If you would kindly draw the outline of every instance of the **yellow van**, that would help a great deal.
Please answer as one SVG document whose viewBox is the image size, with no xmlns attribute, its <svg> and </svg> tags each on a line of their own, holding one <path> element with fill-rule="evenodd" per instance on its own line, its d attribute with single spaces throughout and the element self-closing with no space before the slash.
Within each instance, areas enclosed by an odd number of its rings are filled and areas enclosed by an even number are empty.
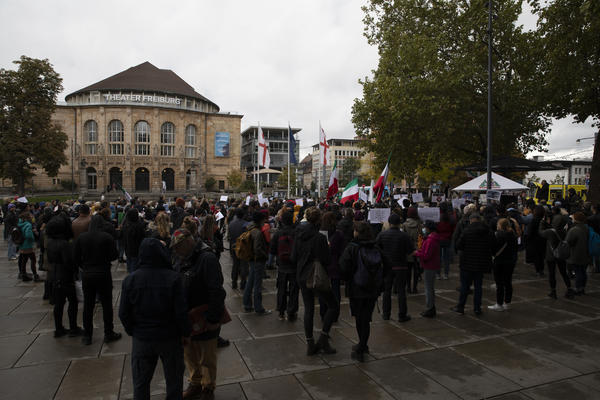
<svg viewBox="0 0 600 400">
<path fill-rule="evenodd" d="M 587 200 L 587 194 L 588 188 L 584 185 L 571 185 L 549 184 L 549 194 L 546 200 L 548 204 L 552 204 L 556 200 L 563 201 L 568 195 L 568 190 L 572 187 L 584 202 Z M 529 193 L 529 198 L 534 199 L 535 203 L 538 204 L 537 191 L 541 188 L 541 184 L 534 181 L 532 186 L 530 186 Z"/>
</svg>

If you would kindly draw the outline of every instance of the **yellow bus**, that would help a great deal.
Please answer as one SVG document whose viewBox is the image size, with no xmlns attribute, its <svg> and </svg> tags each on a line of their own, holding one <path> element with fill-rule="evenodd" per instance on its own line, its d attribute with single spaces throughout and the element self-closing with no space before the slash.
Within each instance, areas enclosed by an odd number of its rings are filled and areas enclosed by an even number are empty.
<svg viewBox="0 0 600 400">
<path fill-rule="evenodd" d="M 549 184 L 549 192 L 548 197 L 546 200 L 547 204 L 552 204 L 556 200 L 563 201 L 568 195 L 568 190 L 573 188 L 579 196 L 584 202 L 587 200 L 587 194 L 588 188 L 584 185 L 571 185 Z M 537 205 L 538 204 L 537 191 L 541 188 L 541 184 L 533 181 L 533 185 L 530 186 L 529 193 L 529 198 L 533 199 Z"/>
</svg>

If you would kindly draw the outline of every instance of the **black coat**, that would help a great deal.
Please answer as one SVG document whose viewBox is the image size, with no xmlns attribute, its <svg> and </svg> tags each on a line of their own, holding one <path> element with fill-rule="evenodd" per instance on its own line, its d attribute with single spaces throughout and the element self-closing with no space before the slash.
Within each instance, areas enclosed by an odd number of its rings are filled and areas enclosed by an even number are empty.
<svg viewBox="0 0 600 400">
<path fill-rule="evenodd" d="M 494 264 L 499 265 L 515 265 L 517 261 L 518 251 L 518 243 L 516 235 L 512 232 L 498 230 L 495 234 L 495 238 L 496 242 L 494 251 L 494 255 L 497 254 L 499 255 L 494 259 Z M 502 252 L 499 251 L 503 248 Z"/>
<path fill-rule="evenodd" d="M 47 238 L 45 249 L 47 259 L 49 266 L 49 272 L 50 278 L 57 287 L 72 286 L 77 277 L 78 270 L 75 266 L 73 255 L 73 246 L 69 239 L 69 232 L 66 221 L 59 216 L 51 219 L 46 226 L 45 230 Z"/>
<path fill-rule="evenodd" d="M 467 271 L 480 272 L 489 272 L 492 264 L 492 251 L 496 248 L 494 235 L 485 223 L 481 222 L 472 222 L 465 228 L 456 245 L 457 249 L 461 251 L 459 264 L 460 268 Z"/>
<path fill-rule="evenodd" d="M 101 231 L 83 232 L 76 240 L 74 246 L 74 262 L 77 267 L 82 269 L 84 275 L 110 274 L 111 262 L 118 258 L 118 253 L 115 239 L 108 233 Z"/>
<path fill-rule="evenodd" d="M 123 224 L 122 233 L 121 233 L 123 241 L 125 248 L 125 253 L 127 257 L 137 257 L 139 251 L 140 245 L 145 237 L 146 233 L 146 227 L 145 223 L 141 220 L 134 221 L 136 222 L 127 221 Z"/>
<path fill-rule="evenodd" d="M 400 231 L 399 228 L 391 227 L 391 228 L 381 233 L 377 236 L 376 243 L 381 250 L 384 257 L 384 262 L 387 269 L 407 269 L 407 256 L 415 250 L 410 237 L 407 233 Z"/>
<path fill-rule="evenodd" d="M 331 260 L 327 239 L 324 235 L 318 232 L 318 228 L 314 225 L 309 223 L 301 223 L 296 229 L 296 234 L 292 254 L 292 262 L 296 265 L 297 277 L 299 283 L 305 285 L 308 277 L 309 267 L 310 263 L 316 259 L 326 268 L 330 264 Z"/>
<path fill-rule="evenodd" d="M 290 236 L 294 241 L 295 232 L 294 227 L 290 226 L 282 225 L 280 229 L 277 230 L 271 238 L 270 245 L 270 254 L 276 256 L 277 256 L 279 248 L 279 239 L 283 236 Z M 285 273 L 292 273 L 296 272 L 296 265 L 292 262 L 290 256 L 290 261 L 286 263 L 282 262 L 278 257 L 276 261 L 278 266 L 278 271 Z"/>
<path fill-rule="evenodd" d="M 382 288 L 372 287 L 365 287 L 357 286 L 354 282 L 354 275 L 358 267 L 359 250 L 364 247 L 369 248 L 375 248 L 380 251 L 376 245 L 375 241 L 360 241 L 355 239 L 354 241 L 350 242 L 344 251 L 340 259 L 340 264 L 342 279 L 346 281 L 345 288 L 346 296 L 352 299 L 363 298 L 377 298 L 380 294 Z M 383 276 L 384 276 L 389 272 L 388 268 L 384 267 Z M 382 253 L 382 258 L 385 258 Z"/>
<path fill-rule="evenodd" d="M 180 274 L 172 270 L 168 249 L 156 239 L 148 238 L 141 243 L 139 254 L 139 266 L 137 270 L 127 276 L 123 282 L 120 300 L 119 317 L 126 331 L 130 335 L 143 340 L 157 340 L 174 339 L 184 336 L 189 336 L 191 328 L 188 319 L 188 310 Z"/>
</svg>

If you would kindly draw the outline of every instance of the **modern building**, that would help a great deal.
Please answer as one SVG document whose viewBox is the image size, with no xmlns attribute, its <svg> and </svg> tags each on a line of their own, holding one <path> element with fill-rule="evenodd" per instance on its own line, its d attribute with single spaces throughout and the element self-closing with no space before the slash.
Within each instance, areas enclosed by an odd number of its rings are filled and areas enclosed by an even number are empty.
<svg viewBox="0 0 600 400">
<path fill-rule="evenodd" d="M 528 184 L 533 179 L 545 180 L 549 183 L 571 185 L 569 184 L 585 185 L 590 176 L 592 167 L 592 160 L 588 158 L 583 159 L 563 160 L 544 160 L 544 156 L 537 156 L 533 159 L 547 167 L 543 170 L 533 170 L 528 172 L 524 180 L 524 184 Z M 546 169 L 550 166 L 555 168 L 551 170 Z"/>
<path fill-rule="evenodd" d="M 360 160 L 360 168 L 358 172 L 361 175 L 370 174 L 373 166 L 374 156 L 372 153 L 368 153 L 360 146 L 361 140 L 356 139 L 327 139 L 328 148 L 326 153 L 327 163 L 325 170 L 325 186 L 326 186 L 332 169 L 335 162 L 337 161 L 337 167 L 342 171 L 345 160 L 352 158 Z M 320 181 L 323 182 L 323 169 L 320 163 L 320 153 L 321 149 L 319 144 L 312 145 L 312 180 L 317 183 L 317 188 Z"/>
<path fill-rule="evenodd" d="M 288 148 L 289 138 L 288 127 L 277 127 L 261 126 L 265 140 L 269 145 L 270 164 L 269 168 L 272 172 L 260 173 L 261 182 L 268 184 L 273 183 L 277 178 L 278 172 L 288 165 Z M 258 149 L 258 126 L 250 126 L 241 133 L 241 169 L 250 177 L 256 176 Z M 299 156 L 300 140 L 296 138 L 296 146 L 294 150 L 297 161 L 300 161 Z M 292 133 L 296 134 L 301 131 L 301 128 L 292 128 Z"/>
<path fill-rule="evenodd" d="M 33 179 L 34 188 L 46 190 L 59 189 L 61 180 L 74 180 L 83 194 L 99 194 L 109 187 L 121 186 L 129 192 L 138 194 L 167 192 L 194 193 L 204 190 L 203 185 L 208 177 L 213 177 L 217 183 L 215 189 L 227 189 L 227 172 L 240 167 L 240 132 L 242 115 L 221 111 L 218 105 L 200 94 L 171 70 L 157 68 L 148 61 L 65 96 L 65 103 L 58 104 L 53 119 L 69 137 L 69 145 L 66 151 L 68 164 L 61 167 L 58 176 L 51 178 L 40 172 Z"/>
<path fill-rule="evenodd" d="M 302 187 L 306 189 L 310 189 L 313 178 L 312 174 L 313 158 L 311 154 L 308 154 L 300 163 L 298 170 L 302 177 Z"/>
</svg>

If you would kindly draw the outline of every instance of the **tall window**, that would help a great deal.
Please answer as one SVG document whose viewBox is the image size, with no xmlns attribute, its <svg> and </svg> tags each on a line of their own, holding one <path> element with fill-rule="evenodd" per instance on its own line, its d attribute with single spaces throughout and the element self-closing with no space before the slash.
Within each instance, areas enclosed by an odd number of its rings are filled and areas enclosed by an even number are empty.
<svg viewBox="0 0 600 400">
<path fill-rule="evenodd" d="M 161 156 L 175 156 L 175 145 L 174 147 L 175 139 L 175 127 L 173 123 L 169 122 L 165 122 L 161 127 Z"/>
<path fill-rule="evenodd" d="M 108 129 L 109 139 L 109 154 L 114 155 L 123 155 L 124 151 L 124 137 L 123 124 L 118 120 L 114 120 L 109 123 Z"/>
<path fill-rule="evenodd" d="M 87 176 L 87 188 L 93 190 L 97 189 L 97 174 L 96 170 L 92 167 L 88 167 L 86 170 Z"/>
<path fill-rule="evenodd" d="M 93 120 L 88 120 L 84 125 L 85 143 L 86 154 L 93 155 L 97 154 L 98 138 L 98 134 L 97 123 Z"/>
<path fill-rule="evenodd" d="M 189 125 L 186 127 L 185 138 L 185 158 L 195 158 L 196 154 L 196 127 L 193 125 Z"/>
<path fill-rule="evenodd" d="M 135 155 L 150 155 L 150 128 L 149 124 L 145 121 L 138 121 L 135 125 L 134 129 L 135 141 Z"/>
</svg>

